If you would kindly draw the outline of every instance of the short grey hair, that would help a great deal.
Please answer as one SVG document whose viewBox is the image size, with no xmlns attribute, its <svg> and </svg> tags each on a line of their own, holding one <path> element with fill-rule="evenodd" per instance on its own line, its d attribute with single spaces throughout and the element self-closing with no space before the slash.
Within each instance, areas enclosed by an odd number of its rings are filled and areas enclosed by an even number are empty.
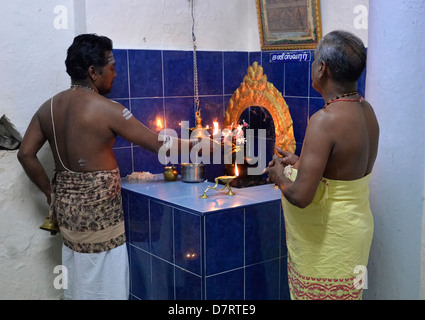
<svg viewBox="0 0 425 320">
<path fill-rule="evenodd" d="M 366 50 L 362 40 L 350 32 L 338 30 L 328 33 L 318 44 L 315 51 L 315 58 L 318 63 L 325 62 L 329 69 L 334 80 L 338 82 L 352 82 L 358 80 L 366 66 Z"/>
</svg>

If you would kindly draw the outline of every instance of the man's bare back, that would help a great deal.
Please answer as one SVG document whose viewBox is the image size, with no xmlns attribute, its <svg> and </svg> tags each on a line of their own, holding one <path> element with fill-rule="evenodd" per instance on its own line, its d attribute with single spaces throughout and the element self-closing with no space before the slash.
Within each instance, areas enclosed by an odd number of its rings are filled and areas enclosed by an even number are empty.
<svg viewBox="0 0 425 320">
<path fill-rule="evenodd" d="M 116 139 L 117 134 L 111 130 L 110 125 L 112 114 L 109 109 L 120 107 L 111 101 L 96 93 L 87 89 L 81 88 L 73 88 L 60 93 L 53 97 L 53 116 L 55 128 L 57 147 L 63 163 L 67 168 L 73 171 L 89 171 L 110 170 L 116 168 L 117 164 L 114 156 L 112 152 L 112 147 Z M 58 158 L 57 154 L 55 141 L 53 133 L 51 113 L 51 100 L 48 100 L 42 105 L 37 114 L 39 118 L 41 129 L 48 140 L 54 155 L 56 170 L 61 171 L 65 170 Z"/>
<path fill-rule="evenodd" d="M 118 134 L 130 141 L 144 146 L 149 150 L 156 152 L 163 142 L 158 141 L 157 135 L 141 124 L 125 107 L 118 103 L 110 100 L 86 88 L 73 88 L 62 92 L 53 97 L 53 114 L 57 146 L 63 166 L 57 156 L 51 116 L 51 99 L 45 102 L 40 108 L 36 115 L 40 123 L 40 127 L 44 135 L 48 140 L 54 155 L 56 170 L 61 171 L 66 170 L 63 165 L 70 170 L 80 172 L 85 172 L 116 169 L 117 165 L 112 149 Z"/>
<path fill-rule="evenodd" d="M 379 134 L 379 126 L 374 111 L 370 105 L 365 99 L 358 102 L 350 102 L 340 101 L 330 105 L 326 108 L 319 111 L 311 118 L 309 126 L 309 134 L 310 144 L 314 144 L 319 148 L 330 149 L 323 176 L 335 180 L 355 180 L 363 177 L 371 172 L 377 155 L 377 150 Z M 326 134 L 324 137 L 320 131 L 326 130 Z"/>
</svg>

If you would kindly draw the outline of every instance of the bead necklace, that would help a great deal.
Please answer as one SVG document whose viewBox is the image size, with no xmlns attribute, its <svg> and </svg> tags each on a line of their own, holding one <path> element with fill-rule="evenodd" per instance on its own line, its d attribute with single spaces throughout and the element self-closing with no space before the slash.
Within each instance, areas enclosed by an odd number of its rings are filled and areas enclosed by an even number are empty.
<svg viewBox="0 0 425 320">
<path fill-rule="evenodd" d="M 97 93 L 95 90 L 88 86 L 84 85 L 73 84 L 72 83 L 71 88 L 78 88 L 76 87 L 81 88 L 83 88 L 91 90 L 96 93 Z"/>
<path fill-rule="evenodd" d="M 356 102 L 362 100 L 360 99 L 356 99 L 342 100 L 338 100 L 344 97 L 356 94 L 358 94 L 358 92 L 356 91 L 352 91 L 350 92 L 349 92 L 339 95 L 332 99 L 327 102 L 324 107 L 325 108 L 330 104 L 334 102 L 341 101 L 351 101 Z"/>
</svg>

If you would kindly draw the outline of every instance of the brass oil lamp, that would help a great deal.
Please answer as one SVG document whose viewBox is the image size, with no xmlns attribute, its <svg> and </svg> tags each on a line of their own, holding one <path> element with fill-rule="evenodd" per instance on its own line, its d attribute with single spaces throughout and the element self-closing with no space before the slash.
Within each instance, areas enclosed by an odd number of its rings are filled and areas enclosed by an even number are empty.
<svg viewBox="0 0 425 320">
<path fill-rule="evenodd" d="M 235 175 L 233 176 L 220 176 L 215 178 L 215 186 L 206 188 L 206 189 L 200 197 L 200 198 L 205 199 L 209 198 L 208 197 L 206 193 L 208 190 L 213 189 L 219 192 L 227 189 L 229 191 L 225 194 L 229 196 L 233 196 L 236 194 L 231 190 L 230 183 L 231 181 L 235 179 L 238 175 L 238 169 L 236 163 L 235 165 Z M 226 185 L 222 189 L 217 189 L 219 182 L 220 181 Z"/>
<path fill-rule="evenodd" d="M 210 128 L 208 127 L 203 127 L 202 124 L 202 119 L 199 107 L 199 100 L 195 103 L 197 103 L 197 110 L 195 114 L 195 127 L 190 129 L 192 132 L 189 139 L 198 141 L 204 138 L 209 138 L 209 134 L 208 136 L 206 135 L 204 130 L 208 130 Z"/>
</svg>

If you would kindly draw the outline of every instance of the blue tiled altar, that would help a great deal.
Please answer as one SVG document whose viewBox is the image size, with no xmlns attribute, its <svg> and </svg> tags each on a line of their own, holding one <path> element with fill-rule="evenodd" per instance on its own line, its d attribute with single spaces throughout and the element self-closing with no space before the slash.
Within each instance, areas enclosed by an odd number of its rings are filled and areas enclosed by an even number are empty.
<svg viewBox="0 0 425 320">
<path fill-rule="evenodd" d="M 131 270 L 130 299 L 153 299 L 238 300 L 289 299 L 286 269 L 286 250 L 283 217 L 280 199 L 280 191 L 270 184 L 241 189 L 234 189 L 236 196 L 227 196 L 224 192 L 208 191 L 209 199 L 198 198 L 208 186 L 213 186 L 211 182 L 187 183 L 181 181 L 169 182 L 165 181 L 157 174 L 154 180 L 146 181 L 123 179 L 122 188 Z"/>
</svg>

